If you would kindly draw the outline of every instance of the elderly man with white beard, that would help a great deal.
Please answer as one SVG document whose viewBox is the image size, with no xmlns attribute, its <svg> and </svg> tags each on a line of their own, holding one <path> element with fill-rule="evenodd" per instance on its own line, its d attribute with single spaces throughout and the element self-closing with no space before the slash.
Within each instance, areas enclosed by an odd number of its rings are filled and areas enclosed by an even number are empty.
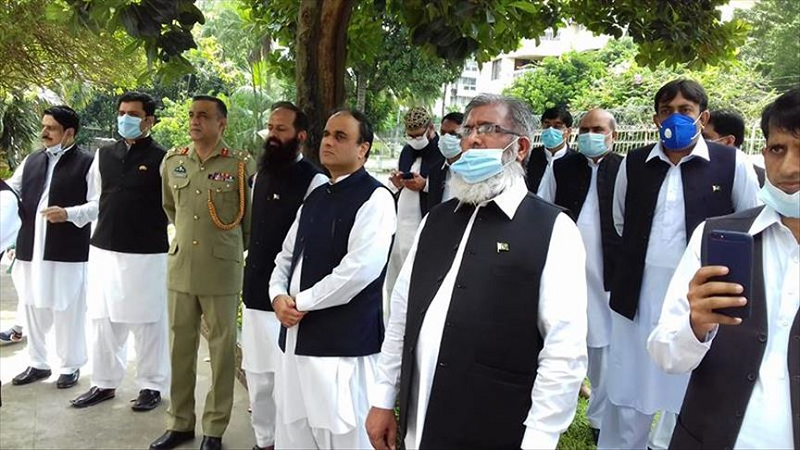
<svg viewBox="0 0 800 450">
<path fill-rule="evenodd" d="M 378 378 L 370 393 L 371 410 L 365 426 L 375 449 L 394 448 L 398 431 L 392 411 L 399 394 L 400 414 L 399 432 L 408 448 L 556 448 L 559 437 L 574 418 L 579 387 L 586 373 L 587 295 L 585 273 L 573 269 L 585 265 L 585 252 L 578 228 L 562 210 L 527 192 L 523 167 L 530 149 L 534 121 L 528 108 L 516 99 L 493 95 L 478 95 L 466 107 L 466 120 L 459 132 L 463 154 L 453 166 L 450 188 L 454 198 L 433 208 L 421 224 L 411 250 L 402 269 L 391 298 L 391 313 L 379 361 Z"/>
</svg>

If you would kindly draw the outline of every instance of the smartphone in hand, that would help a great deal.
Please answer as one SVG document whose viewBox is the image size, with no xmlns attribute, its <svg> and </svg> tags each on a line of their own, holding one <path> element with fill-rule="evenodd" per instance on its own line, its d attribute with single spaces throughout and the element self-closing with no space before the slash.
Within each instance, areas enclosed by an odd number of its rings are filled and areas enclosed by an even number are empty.
<svg viewBox="0 0 800 450">
<path fill-rule="evenodd" d="M 753 254 L 754 250 L 753 237 L 746 233 L 730 231 L 713 230 L 706 234 L 705 251 L 702 257 L 702 266 L 726 266 L 729 270 L 727 275 L 710 279 L 710 281 L 719 281 L 740 284 L 743 288 L 743 292 L 739 295 L 746 298 L 747 302 L 744 306 L 718 309 L 713 311 L 722 314 L 743 319 L 751 317 L 751 290 L 753 275 Z"/>
<path fill-rule="evenodd" d="M 406 180 L 413 179 L 414 177 L 414 173 L 412 172 L 403 172 L 401 176 L 402 179 Z"/>
</svg>

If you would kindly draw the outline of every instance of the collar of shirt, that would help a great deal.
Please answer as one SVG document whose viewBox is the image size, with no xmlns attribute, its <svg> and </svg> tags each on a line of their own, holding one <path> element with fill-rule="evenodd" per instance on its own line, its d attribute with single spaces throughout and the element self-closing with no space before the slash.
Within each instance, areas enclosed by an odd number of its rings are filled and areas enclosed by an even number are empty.
<svg viewBox="0 0 800 450">
<path fill-rule="evenodd" d="M 703 138 L 699 138 L 696 143 L 690 154 L 683 157 L 679 163 L 679 164 L 697 157 L 703 158 L 707 161 L 710 161 L 709 151 L 705 141 Z M 662 148 L 659 141 L 650 152 L 646 160 L 647 162 L 656 157 L 669 164 L 673 165 Z"/>
<path fill-rule="evenodd" d="M 599 166 L 602 161 L 605 157 L 605 155 L 601 156 L 596 162 L 590 157 L 586 156 L 586 160 L 589 167 L 594 168 Z"/>
<path fill-rule="evenodd" d="M 332 178 L 329 180 L 329 184 L 332 185 L 342 181 L 348 177 L 352 175 L 352 173 L 350 174 L 343 175 L 337 178 Z"/>
<path fill-rule="evenodd" d="M 566 145 L 555 153 L 553 154 L 550 150 L 546 148 L 544 149 L 546 158 L 548 162 L 551 162 L 560 158 L 564 156 L 569 148 L 569 147 L 568 143 Z"/>
<path fill-rule="evenodd" d="M 200 157 L 197 154 L 195 150 L 194 145 L 190 145 L 189 157 L 198 161 L 202 163 L 209 161 L 215 157 L 221 155 L 222 149 L 225 148 L 229 148 L 223 139 L 220 140 L 212 152 L 208 156 L 204 161 L 200 161 Z"/>
<path fill-rule="evenodd" d="M 784 227 L 784 226 L 781 220 L 781 216 L 772 208 L 768 205 L 765 205 L 754 221 L 748 231 L 749 234 L 753 236 L 762 232 L 772 226 Z"/>
<path fill-rule="evenodd" d="M 502 192 L 492 199 L 488 200 L 477 205 L 478 208 L 486 206 L 489 202 L 494 202 L 507 217 L 512 220 L 520 204 L 527 194 L 528 190 L 522 177 L 516 177 L 510 185 L 505 188 Z M 461 207 L 462 203 L 459 200 L 454 211 L 456 211 Z"/>
</svg>

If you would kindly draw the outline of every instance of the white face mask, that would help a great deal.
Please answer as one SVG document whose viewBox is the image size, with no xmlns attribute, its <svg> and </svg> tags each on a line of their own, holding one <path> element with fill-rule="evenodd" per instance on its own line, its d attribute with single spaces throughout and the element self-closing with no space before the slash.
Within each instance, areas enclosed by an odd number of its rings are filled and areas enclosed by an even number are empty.
<svg viewBox="0 0 800 450">
<path fill-rule="evenodd" d="M 408 138 L 407 142 L 412 148 L 416 150 L 420 150 L 426 147 L 429 143 L 427 135 L 423 134 L 424 135 L 414 138 Z"/>
<path fill-rule="evenodd" d="M 46 148 L 46 151 L 52 155 L 55 155 L 59 153 L 63 150 L 63 145 L 64 139 L 62 136 L 62 141 L 58 142 L 56 145 L 49 147 Z"/>
<path fill-rule="evenodd" d="M 764 185 L 759 194 L 760 199 L 767 205 L 771 207 L 782 216 L 790 218 L 800 218 L 800 190 L 793 194 L 789 194 L 774 186 L 767 177 Z"/>
</svg>

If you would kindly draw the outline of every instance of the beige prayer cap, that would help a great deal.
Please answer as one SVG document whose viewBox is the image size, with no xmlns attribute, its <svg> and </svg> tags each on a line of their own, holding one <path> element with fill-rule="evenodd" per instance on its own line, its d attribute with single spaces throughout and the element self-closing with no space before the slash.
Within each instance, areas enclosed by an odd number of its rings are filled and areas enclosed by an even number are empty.
<svg viewBox="0 0 800 450">
<path fill-rule="evenodd" d="M 415 106 L 408 111 L 405 116 L 405 128 L 409 130 L 421 128 L 427 126 L 431 121 L 431 116 L 424 107 L 419 106 Z"/>
</svg>

